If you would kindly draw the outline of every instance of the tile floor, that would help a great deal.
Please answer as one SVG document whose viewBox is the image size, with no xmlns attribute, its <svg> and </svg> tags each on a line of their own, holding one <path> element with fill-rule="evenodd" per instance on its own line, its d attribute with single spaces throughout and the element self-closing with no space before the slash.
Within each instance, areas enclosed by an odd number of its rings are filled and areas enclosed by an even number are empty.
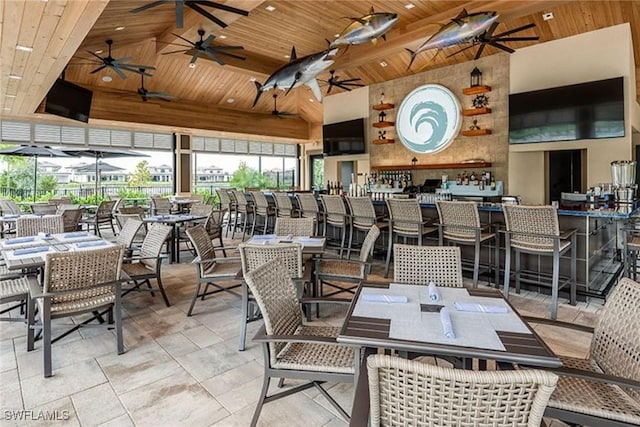
<svg viewBox="0 0 640 427">
<path fill-rule="evenodd" d="M 97 327 L 84 328 L 53 344 L 53 377 L 43 379 L 41 343 L 37 341 L 35 352 L 26 352 L 25 325 L 18 323 L 0 322 L 0 425 L 131 426 L 249 426 L 262 382 L 262 349 L 250 340 L 261 322 L 250 323 L 246 351 L 238 352 L 240 299 L 230 294 L 218 294 L 196 304 L 193 318 L 185 316 L 196 281 L 195 267 L 183 259 L 183 263 L 163 267 L 163 281 L 173 306 L 167 308 L 158 294 L 153 297 L 147 292 L 125 296 L 123 317 L 126 354 L 117 356 L 114 332 Z M 259 426 L 343 426 L 347 425 L 321 395 L 311 389 L 264 406 Z M 538 325 L 537 330 L 558 354 L 586 356 L 590 336 L 576 332 L 569 342 L 561 332 Z M 558 313 L 561 320 L 592 325 L 602 302 L 592 301 L 571 308 L 564 299 Z M 524 292 L 510 299 L 522 314 L 543 315 L 549 312 L 548 296 Z M 350 409 L 353 389 L 350 385 L 336 384 L 328 390 L 346 408 Z M 58 421 L 12 419 L 14 411 L 27 410 L 30 416 L 57 415 Z M 344 308 L 337 308 L 321 321 L 339 325 Z M 383 264 L 375 263 L 372 279 L 382 281 Z M 70 321 L 61 319 L 59 325 Z"/>
</svg>

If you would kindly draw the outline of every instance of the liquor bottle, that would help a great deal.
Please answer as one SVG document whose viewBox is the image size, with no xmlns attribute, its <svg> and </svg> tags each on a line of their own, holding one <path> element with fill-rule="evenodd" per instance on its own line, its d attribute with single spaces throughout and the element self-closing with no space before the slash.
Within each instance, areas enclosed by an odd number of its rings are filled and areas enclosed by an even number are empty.
<svg viewBox="0 0 640 427">
<path fill-rule="evenodd" d="M 463 173 L 463 185 L 469 185 L 469 178 L 465 170 Z"/>
<path fill-rule="evenodd" d="M 496 185 L 495 178 L 493 176 L 491 177 L 490 186 L 491 190 L 495 190 L 496 189 Z"/>
<path fill-rule="evenodd" d="M 470 185 L 477 185 L 476 176 L 475 172 L 473 171 L 472 170 L 470 177 Z"/>
<path fill-rule="evenodd" d="M 329 180 L 327 182 L 326 191 L 327 193 L 325 194 L 331 194 L 331 184 Z"/>
</svg>

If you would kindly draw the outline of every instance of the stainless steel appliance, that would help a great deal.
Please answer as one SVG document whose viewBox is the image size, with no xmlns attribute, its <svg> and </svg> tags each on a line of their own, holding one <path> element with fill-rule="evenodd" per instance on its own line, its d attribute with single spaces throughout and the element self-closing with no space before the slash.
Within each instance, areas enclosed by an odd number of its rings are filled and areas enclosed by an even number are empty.
<svg viewBox="0 0 640 427">
<path fill-rule="evenodd" d="M 630 203 L 634 201 L 636 196 L 637 185 L 635 181 L 637 161 L 620 160 L 611 162 L 611 171 L 613 191 L 615 195 L 616 202 L 621 203 Z"/>
</svg>

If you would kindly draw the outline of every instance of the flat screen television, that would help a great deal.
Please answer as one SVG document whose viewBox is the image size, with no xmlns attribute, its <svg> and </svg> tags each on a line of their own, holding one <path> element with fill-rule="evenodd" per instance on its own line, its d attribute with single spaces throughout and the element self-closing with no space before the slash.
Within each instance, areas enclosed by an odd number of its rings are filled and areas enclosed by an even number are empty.
<svg viewBox="0 0 640 427">
<path fill-rule="evenodd" d="M 327 156 L 331 156 L 347 154 L 360 154 L 365 153 L 365 135 L 364 118 L 330 124 L 323 126 L 323 154 Z"/>
<path fill-rule="evenodd" d="M 45 101 L 45 112 L 56 115 L 88 123 L 92 98 L 92 91 L 58 78 L 47 94 Z"/>
<path fill-rule="evenodd" d="M 603 80 L 509 95 L 509 143 L 514 144 L 623 137 L 625 133 L 624 120 L 624 92 L 623 77 Z"/>
</svg>

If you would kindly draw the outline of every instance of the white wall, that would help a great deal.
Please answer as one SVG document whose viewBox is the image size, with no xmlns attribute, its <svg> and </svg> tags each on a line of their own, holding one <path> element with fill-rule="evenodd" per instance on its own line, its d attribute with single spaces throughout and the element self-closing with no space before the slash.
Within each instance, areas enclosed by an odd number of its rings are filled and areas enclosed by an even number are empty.
<svg viewBox="0 0 640 427">
<path fill-rule="evenodd" d="M 523 168 L 526 164 L 544 168 L 544 151 L 552 150 L 587 149 L 587 186 L 595 185 L 600 182 L 611 182 L 609 162 L 616 160 L 632 160 L 632 124 L 640 130 L 640 108 L 636 102 L 635 71 L 630 25 L 626 23 L 620 25 L 535 45 L 518 50 L 510 56 L 510 93 L 517 93 L 622 76 L 624 77 L 625 93 L 625 134 L 624 138 L 510 145 L 509 150 L 509 190 L 511 194 L 521 195 L 524 203 L 535 204 L 545 204 L 545 192 L 544 171 L 529 172 L 526 180 L 521 175 L 523 170 L 530 171 L 530 167 Z"/>
</svg>

